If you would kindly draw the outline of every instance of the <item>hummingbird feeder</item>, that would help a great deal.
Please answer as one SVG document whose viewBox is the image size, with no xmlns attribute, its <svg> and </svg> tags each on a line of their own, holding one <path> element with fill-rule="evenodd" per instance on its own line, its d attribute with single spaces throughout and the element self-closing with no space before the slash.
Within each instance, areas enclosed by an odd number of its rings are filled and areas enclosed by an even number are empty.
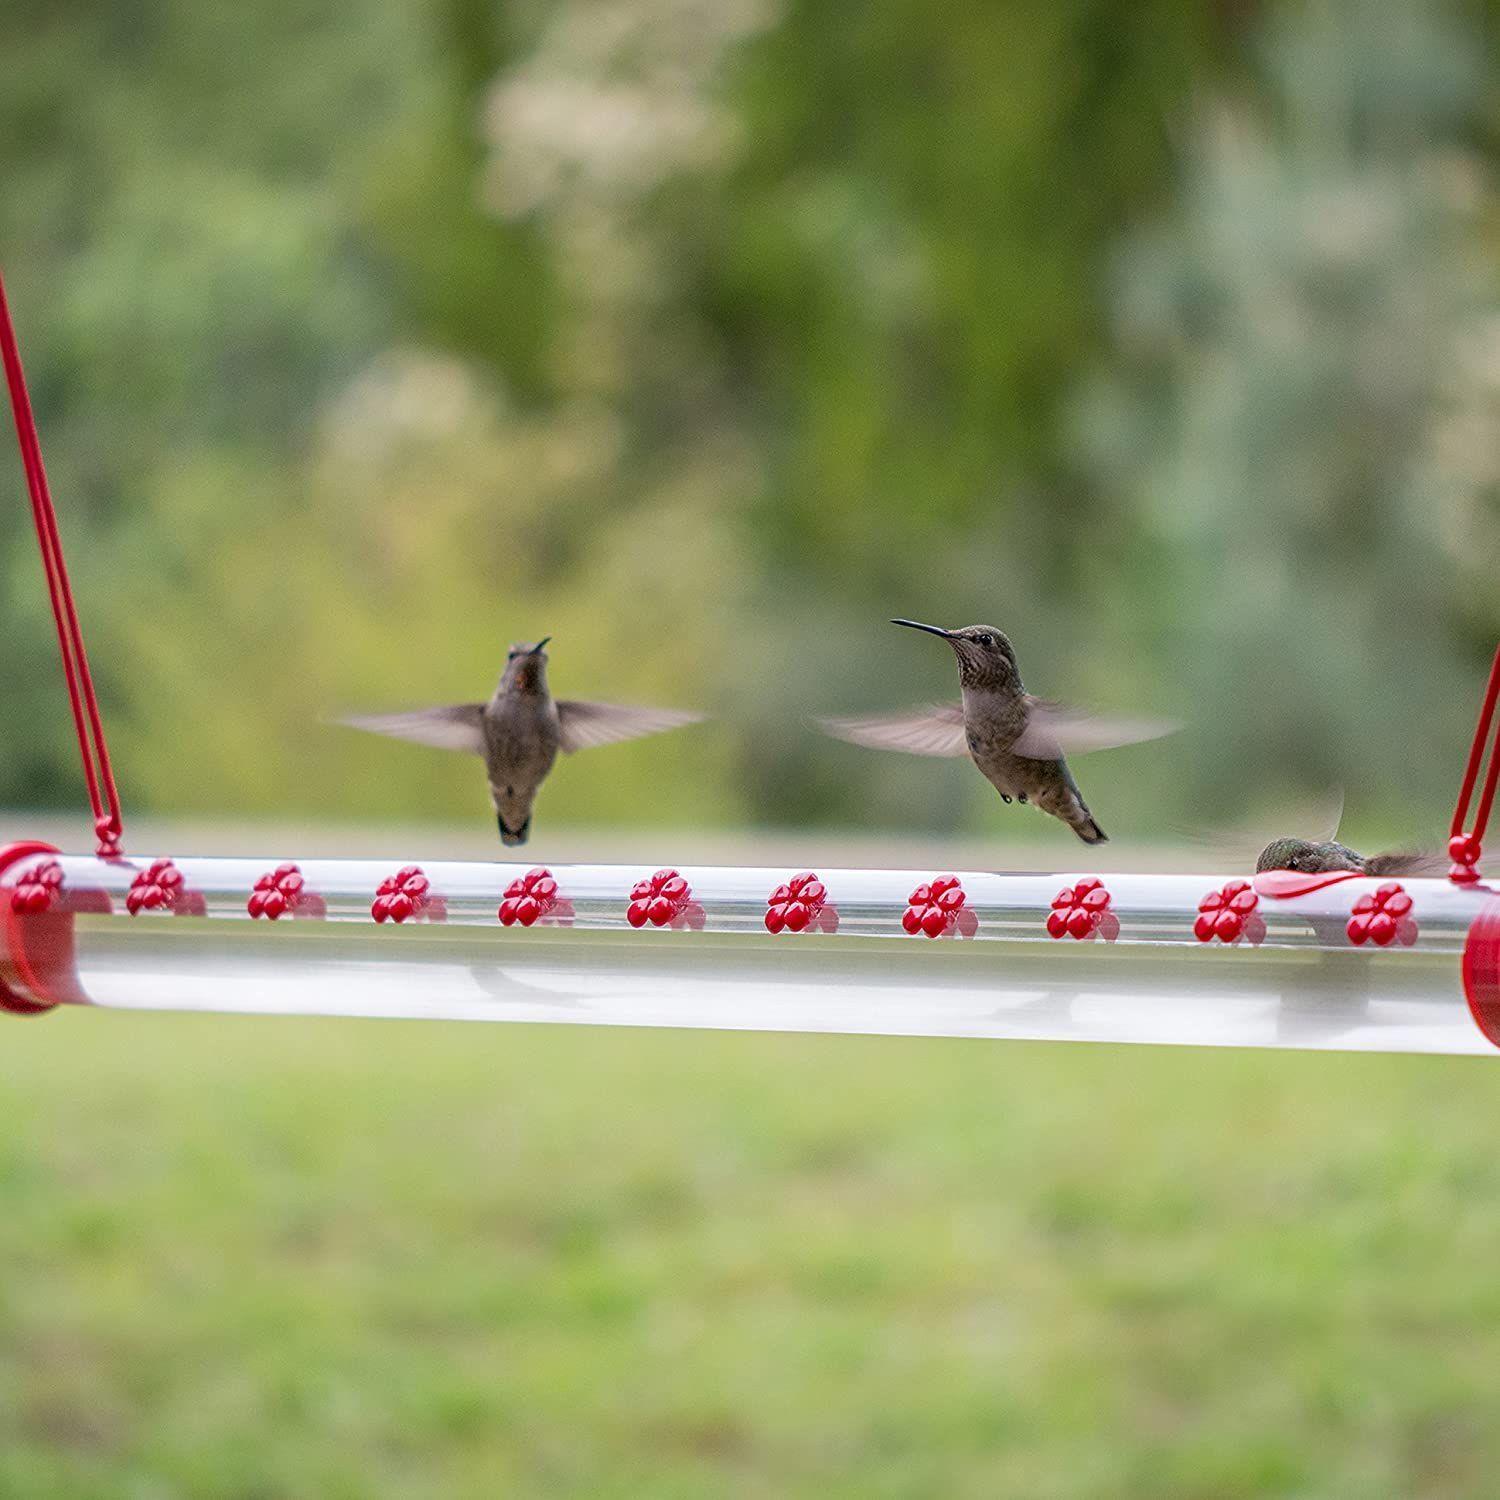
<svg viewBox="0 0 1500 1500">
<path fill-rule="evenodd" d="M 1482 843 L 1500 775 L 1500 749 L 1491 755 L 1471 825 L 1466 825 L 1500 696 L 1500 651 L 1496 656 L 1450 831 L 1450 878 L 1386 883 L 1347 870 L 1311 876 L 1284 871 L 1221 880 L 1205 895 L 1201 876 L 1161 874 L 1057 875 L 850 869 L 794 873 L 766 867 L 680 866 L 642 877 L 637 867 L 583 864 L 530 869 L 507 863 L 428 861 L 400 866 L 302 853 L 268 869 L 263 858 L 126 855 L 121 810 L 8 307 L 0 283 L 0 344 L 93 819 L 94 853 L 66 853 L 34 840 L 0 848 L 0 1010 L 34 1016 L 63 1006 L 514 1021 L 1483 1054 L 1500 1048 L 1500 892 L 1478 874 Z M 911 943 L 915 936 L 971 938 L 960 944 Z"/>
</svg>

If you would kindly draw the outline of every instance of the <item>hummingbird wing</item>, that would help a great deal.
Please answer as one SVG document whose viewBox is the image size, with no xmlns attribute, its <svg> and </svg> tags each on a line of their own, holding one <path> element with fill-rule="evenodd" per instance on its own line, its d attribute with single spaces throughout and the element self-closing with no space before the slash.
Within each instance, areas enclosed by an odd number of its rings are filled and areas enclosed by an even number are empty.
<svg viewBox="0 0 1500 1500">
<path fill-rule="evenodd" d="M 1322 794 L 1319 802 L 1309 814 L 1309 821 L 1315 828 L 1309 836 L 1315 841 L 1325 843 L 1335 841 L 1343 817 L 1345 801 L 1343 784 L 1337 784 Z"/>
<path fill-rule="evenodd" d="M 1212 862 L 1215 869 L 1254 869 L 1261 852 L 1279 839 L 1294 836 L 1315 843 L 1330 843 L 1336 839 L 1344 808 L 1344 789 L 1336 784 L 1289 808 L 1275 825 L 1259 822 L 1232 827 L 1196 823 L 1189 825 L 1173 824 L 1168 830 L 1174 840 L 1193 846 Z"/>
<path fill-rule="evenodd" d="M 824 732 L 836 738 L 866 747 L 939 757 L 961 757 L 969 754 L 962 709 L 959 705 L 934 705 L 926 708 L 888 716 L 848 718 L 820 718 L 815 721 Z"/>
<path fill-rule="evenodd" d="M 398 714 L 342 717 L 336 721 L 350 727 L 386 735 L 437 748 L 483 754 L 484 750 L 482 719 L 484 704 L 473 703 L 448 705 Z"/>
<path fill-rule="evenodd" d="M 707 715 L 692 711 L 623 706 L 575 700 L 555 700 L 560 722 L 560 749 L 569 753 L 662 732 L 702 721 Z"/>
<path fill-rule="evenodd" d="M 1018 756 L 1043 760 L 1059 760 L 1067 753 L 1078 754 L 1151 740 L 1174 732 L 1181 726 L 1175 721 L 1144 719 L 1115 719 L 1100 717 L 1027 694 L 1023 697 L 1027 710 L 1027 727 L 1010 748 Z"/>
</svg>

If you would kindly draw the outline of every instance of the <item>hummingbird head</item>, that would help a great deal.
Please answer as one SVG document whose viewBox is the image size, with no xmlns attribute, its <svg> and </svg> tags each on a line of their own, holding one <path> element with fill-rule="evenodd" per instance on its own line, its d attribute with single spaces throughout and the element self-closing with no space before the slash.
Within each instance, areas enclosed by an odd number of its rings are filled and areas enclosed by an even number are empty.
<svg viewBox="0 0 1500 1500">
<path fill-rule="evenodd" d="M 1262 850 L 1256 861 L 1256 871 L 1261 872 L 1269 870 L 1299 870 L 1305 862 L 1305 856 L 1310 847 L 1303 839 L 1282 838 L 1273 841 Z"/>
<path fill-rule="evenodd" d="M 546 665 L 548 658 L 545 648 L 550 640 L 550 635 L 534 643 L 515 642 L 510 648 L 501 682 L 501 688 L 521 692 L 538 692 L 546 690 Z"/>
<path fill-rule="evenodd" d="M 1309 874 L 1316 874 L 1345 869 L 1360 869 L 1363 863 L 1353 851 L 1335 842 L 1321 843 L 1298 838 L 1280 838 L 1269 844 L 1260 854 L 1256 863 L 1256 871 L 1286 870 Z"/>
<path fill-rule="evenodd" d="M 952 630 L 907 619 L 893 619 L 892 623 L 929 632 L 947 640 L 958 661 L 961 684 L 964 688 L 1021 691 L 1021 683 L 1014 649 L 1008 637 L 995 626 L 973 625 Z"/>
</svg>

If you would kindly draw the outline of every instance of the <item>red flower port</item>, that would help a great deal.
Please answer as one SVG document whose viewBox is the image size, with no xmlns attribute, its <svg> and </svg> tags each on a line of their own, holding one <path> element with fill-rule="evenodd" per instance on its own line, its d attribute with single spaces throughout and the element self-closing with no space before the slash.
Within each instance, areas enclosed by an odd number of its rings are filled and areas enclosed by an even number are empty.
<svg viewBox="0 0 1500 1500">
<path fill-rule="evenodd" d="M 49 911 L 60 896 L 63 883 L 63 872 L 59 861 L 48 859 L 36 865 L 10 892 L 10 909 L 17 914 L 36 915 Z"/>
<path fill-rule="evenodd" d="M 1078 940 L 1091 939 L 1097 935 L 1108 942 L 1117 939 L 1120 925 L 1118 919 L 1109 909 L 1111 896 L 1099 878 L 1090 876 L 1060 891 L 1054 899 L 1046 923 L 1048 934 L 1056 940 L 1066 935 Z"/>
<path fill-rule="evenodd" d="M 768 898 L 768 909 L 763 920 L 767 930 L 776 935 L 784 930 L 798 932 L 809 929 L 831 933 L 838 929 L 837 909 L 827 900 L 826 888 L 813 872 L 802 872 L 775 889 Z"/>
<path fill-rule="evenodd" d="M 274 921 L 285 915 L 305 917 L 326 917 L 326 901 L 306 888 L 305 878 L 296 863 L 285 863 L 258 879 L 247 902 L 247 911 L 252 918 L 263 918 Z"/>
<path fill-rule="evenodd" d="M 966 895 L 957 876 L 935 877 L 931 882 L 920 884 L 910 893 L 908 906 L 901 919 L 904 930 L 911 935 L 922 934 L 929 938 L 958 935 L 967 938 L 974 937 L 978 927 L 977 915 L 966 904 Z"/>
<path fill-rule="evenodd" d="M 1363 945 L 1367 940 L 1379 946 L 1385 946 L 1398 939 L 1406 947 L 1416 942 L 1419 925 L 1411 915 L 1413 899 L 1398 882 L 1380 886 L 1374 893 L 1363 894 L 1355 903 L 1346 928 L 1347 939 L 1354 945 Z"/>
<path fill-rule="evenodd" d="M 1199 915 L 1194 924 L 1194 935 L 1200 942 L 1209 943 L 1215 940 L 1228 944 L 1238 941 L 1242 936 L 1253 945 L 1264 938 L 1266 929 L 1264 920 L 1258 911 L 1259 897 L 1247 880 L 1234 880 L 1227 883 L 1219 890 L 1207 893 L 1198 904 Z"/>
<path fill-rule="evenodd" d="M 148 868 L 134 876 L 126 898 L 127 911 L 132 915 L 145 911 L 158 911 L 180 915 L 205 916 L 206 906 L 202 895 L 188 890 L 182 873 L 169 858 L 156 859 Z"/>
<path fill-rule="evenodd" d="M 388 921 L 400 923 L 413 918 L 441 921 L 445 915 L 444 901 L 432 892 L 429 880 L 417 866 L 405 866 L 380 883 L 371 908 L 371 915 L 378 924 Z"/>
<path fill-rule="evenodd" d="M 514 880 L 507 886 L 497 914 L 501 923 L 508 927 L 518 924 L 528 928 L 539 920 L 569 924 L 575 915 L 573 905 L 560 893 L 557 881 L 546 868 L 536 867 Z"/>
<path fill-rule="evenodd" d="M 674 869 L 661 869 L 632 887 L 626 913 L 627 922 L 634 928 L 640 928 L 648 923 L 657 927 L 688 928 L 701 931 L 705 924 L 705 915 L 702 906 L 693 899 L 690 884 Z"/>
</svg>

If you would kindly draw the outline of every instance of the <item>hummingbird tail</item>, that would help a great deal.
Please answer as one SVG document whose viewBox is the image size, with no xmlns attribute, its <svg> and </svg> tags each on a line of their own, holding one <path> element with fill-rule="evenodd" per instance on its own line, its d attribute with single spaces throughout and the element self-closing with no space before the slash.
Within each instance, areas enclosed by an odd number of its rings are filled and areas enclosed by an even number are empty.
<svg viewBox="0 0 1500 1500">
<path fill-rule="evenodd" d="M 497 823 L 502 844 L 507 847 L 513 847 L 523 845 L 527 842 L 531 824 L 530 815 L 516 830 L 508 829 L 502 817 L 497 816 Z"/>
<path fill-rule="evenodd" d="M 1448 862 L 1444 856 L 1430 851 L 1391 851 L 1367 857 L 1364 863 L 1366 873 L 1371 876 L 1436 876 L 1447 872 Z"/>
<path fill-rule="evenodd" d="M 1075 833 L 1085 844 L 1092 845 L 1101 844 L 1108 841 L 1108 837 L 1091 815 L 1087 815 L 1083 821 L 1072 825 Z"/>
</svg>

